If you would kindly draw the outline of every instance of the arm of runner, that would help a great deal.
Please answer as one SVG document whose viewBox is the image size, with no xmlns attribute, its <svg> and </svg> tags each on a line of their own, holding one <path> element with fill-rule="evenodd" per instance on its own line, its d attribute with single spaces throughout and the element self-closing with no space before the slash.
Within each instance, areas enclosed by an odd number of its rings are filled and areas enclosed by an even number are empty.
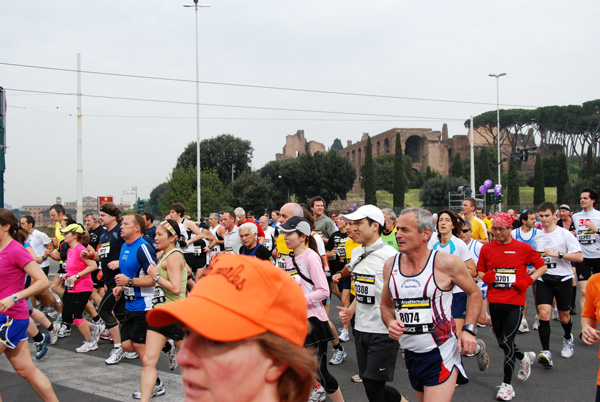
<svg viewBox="0 0 600 402">
<path fill-rule="evenodd" d="M 339 314 L 340 320 L 341 320 L 343 324 L 348 324 L 353 316 L 356 310 L 356 299 L 354 299 L 354 300 L 348 308 L 337 306 L 337 309 L 340 310 Z"/>
<path fill-rule="evenodd" d="M 194 236 L 187 240 L 186 245 L 188 246 L 193 243 L 206 237 L 200 230 L 200 228 L 194 223 L 190 220 L 186 219 L 184 223 L 185 228 L 190 230 L 196 236 Z"/>
<path fill-rule="evenodd" d="M 391 293 L 389 289 L 389 281 L 395 257 L 390 257 L 384 265 L 383 272 L 384 283 L 382 291 L 381 302 L 380 307 L 382 320 L 388 329 L 390 338 L 396 340 L 400 339 L 400 338 L 405 331 L 405 327 L 403 322 L 397 319 Z"/>
<path fill-rule="evenodd" d="M 210 249 L 214 247 L 218 242 L 216 237 L 208 230 L 206 229 L 202 229 L 202 233 L 204 234 L 206 239 L 209 241 L 208 248 Z"/>
</svg>

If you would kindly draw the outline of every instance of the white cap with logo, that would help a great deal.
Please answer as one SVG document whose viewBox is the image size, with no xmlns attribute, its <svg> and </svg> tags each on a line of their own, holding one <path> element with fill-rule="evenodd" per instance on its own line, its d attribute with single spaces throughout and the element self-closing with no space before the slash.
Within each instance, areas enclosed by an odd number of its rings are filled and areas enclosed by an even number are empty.
<svg viewBox="0 0 600 402">
<path fill-rule="evenodd" d="M 360 220 L 364 218 L 369 218 L 383 226 L 385 223 L 384 216 L 381 210 L 377 207 L 371 204 L 367 204 L 358 208 L 355 212 L 348 214 L 342 216 L 342 219 L 348 221 L 353 221 Z"/>
</svg>

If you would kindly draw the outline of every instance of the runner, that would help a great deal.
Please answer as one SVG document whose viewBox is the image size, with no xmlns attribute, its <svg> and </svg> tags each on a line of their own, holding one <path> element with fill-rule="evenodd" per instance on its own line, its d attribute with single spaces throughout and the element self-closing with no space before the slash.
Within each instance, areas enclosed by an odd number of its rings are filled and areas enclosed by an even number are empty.
<svg viewBox="0 0 600 402">
<path fill-rule="evenodd" d="M 600 272 L 600 236 L 598 232 L 600 229 L 600 212 L 594 208 L 599 196 L 598 192 L 590 187 L 586 187 L 581 191 L 580 203 L 582 211 L 574 214 L 572 218 L 574 222 L 578 239 L 580 243 L 584 259 L 582 263 L 575 264 L 579 285 L 581 305 L 585 305 L 585 298 L 587 282 L 591 275 Z"/>
<path fill-rule="evenodd" d="M 120 273 L 114 277 L 116 286 L 112 292 L 115 298 L 123 298 L 125 302 L 124 318 L 121 322 L 121 333 L 122 349 L 127 352 L 136 352 L 143 361 L 145 356 L 145 346 L 147 329 L 146 314 L 152 308 L 155 291 L 155 281 L 148 273 L 148 267 L 152 264 L 157 262 L 156 255 L 153 247 L 142 238 L 142 234 L 145 223 L 143 218 L 139 214 L 124 215 L 121 227 L 121 237 L 125 241 L 120 252 L 119 261 Z M 162 392 L 156 391 L 157 395 L 165 394 L 164 388 L 160 382 L 157 388 L 162 388 Z"/>
<path fill-rule="evenodd" d="M 383 283 L 383 266 L 385 262 L 396 254 L 395 249 L 382 241 L 380 237 L 385 224 L 384 218 L 380 209 L 373 205 L 368 204 L 358 208 L 355 212 L 342 216 L 343 220 L 354 221 L 355 241 L 362 244 L 353 251 L 352 262 L 350 269 L 353 278 L 356 298 L 349 307 L 338 307 L 341 321 L 346 325 L 356 313 L 355 326 L 355 339 L 357 360 L 359 369 L 359 376 L 363 384 L 367 398 L 371 402 L 382 401 L 400 401 L 403 397 L 398 391 L 385 383 L 393 380 L 399 343 L 389 337 L 387 326 L 382 322 L 380 306 Z"/>
<path fill-rule="evenodd" d="M 327 243 L 329 238 L 337 229 L 334 222 L 324 213 L 325 209 L 325 200 L 320 196 L 314 196 L 310 201 L 310 207 L 314 218 L 314 222 L 315 230 L 318 234 L 322 236 L 324 242 Z"/>
<path fill-rule="evenodd" d="M 562 227 L 566 229 L 571 232 L 573 236 L 577 236 L 575 225 L 573 220 L 571 216 L 571 210 L 568 204 L 563 204 L 559 207 L 558 214 L 559 218 L 557 222 L 557 226 Z M 577 274 L 575 264 L 572 264 L 573 266 L 574 277 L 572 281 L 573 291 L 572 297 L 570 315 L 576 315 L 576 302 L 578 282 Z M 581 308 L 583 308 L 584 300 L 580 300 Z"/>
<path fill-rule="evenodd" d="M 96 252 L 98 251 L 100 244 L 100 239 L 103 229 L 99 222 L 99 216 L 95 213 L 86 214 L 85 221 L 89 236 L 89 246 Z M 98 271 L 91 274 L 93 284 L 92 299 L 96 306 L 100 306 L 101 300 L 105 293 L 103 275 L 98 275 L 101 271 L 100 263 L 98 265 Z"/>
<path fill-rule="evenodd" d="M 556 225 L 554 214 L 554 204 L 545 201 L 538 208 L 538 212 L 543 228 L 534 239 L 536 249 L 543 257 L 547 269 L 546 274 L 540 277 L 537 282 L 536 303 L 538 307 L 540 321 L 539 334 L 542 350 L 538 356 L 538 363 L 542 364 L 547 368 L 551 368 L 553 364 L 551 353 L 549 349 L 550 335 L 550 321 L 553 300 L 556 299 L 559 316 L 564 332 L 563 345 L 560 357 L 569 358 L 573 355 L 572 321 L 570 315 L 570 304 L 572 300 L 572 285 L 573 271 L 570 262 L 582 262 L 583 258 L 580 245 L 575 237 L 567 230 Z"/>
<path fill-rule="evenodd" d="M 487 243 L 489 239 L 485 223 L 474 215 L 474 212 L 476 208 L 476 200 L 472 198 L 465 198 L 461 206 L 461 212 L 465 221 L 470 221 L 472 228 L 473 238 L 483 243 Z"/>
<path fill-rule="evenodd" d="M 13 212 L 4 208 L 0 208 L 0 354 L 5 354 L 18 375 L 23 377 L 42 400 L 47 401 L 58 401 L 50 381 L 32 362 L 26 331 L 29 323 L 29 316 L 25 299 L 50 286 L 43 272 L 33 260 L 31 256 L 19 242 L 15 240 L 18 232 L 18 221 Z M 32 286 L 24 288 L 26 273 L 33 279 Z"/>
<path fill-rule="evenodd" d="M 489 285 L 488 292 L 488 299 L 493 331 L 498 341 L 499 346 L 505 353 L 504 368 L 504 377 L 496 398 L 502 400 L 512 400 L 516 394 L 511 384 L 515 363 L 515 357 L 520 360 L 518 379 L 524 381 L 529 378 L 531 371 L 531 366 L 536 357 L 534 352 L 523 352 L 513 343 L 521 320 L 527 288 L 538 278 L 546 272 L 546 267 L 538 252 L 526 244 L 513 240 L 510 234 L 512 229 L 512 219 L 508 214 L 500 212 L 495 215 L 492 221 L 492 232 L 495 236 L 495 240 L 483 246 L 481 252 L 477 267 L 484 282 Z M 527 271 L 527 265 L 532 265 L 535 269 L 529 277 Z"/>
<path fill-rule="evenodd" d="M 600 341 L 600 331 L 597 330 L 598 324 L 600 320 L 600 275 L 593 275 L 588 282 L 588 294 L 585 305 L 582 309 L 581 319 L 582 335 L 582 339 L 586 345 L 592 345 Z M 597 382 L 596 401 L 600 401 L 600 370 L 599 368 L 596 384 Z"/>
<path fill-rule="evenodd" d="M 403 210 L 397 220 L 397 237 L 400 254 L 390 257 L 385 263 L 383 274 L 384 283 L 381 308 L 382 319 L 389 331 L 389 339 L 398 340 L 406 356 L 405 361 L 410 381 L 419 401 L 451 401 L 457 383 L 468 382 L 459 353 L 466 354 L 475 352 L 477 344 L 475 323 L 481 307 L 481 293 L 460 257 L 428 250 L 427 244 L 433 230 L 433 219 L 429 212 L 419 208 L 408 208 Z M 458 284 L 468 295 L 466 322 L 460 335 L 456 336 L 456 326 L 451 316 L 452 290 Z M 445 213 L 441 213 L 438 222 L 444 220 Z M 446 222 L 439 227 L 446 227 Z"/>
<path fill-rule="evenodd" d="M 312 229 L 310 224 L 306 219 L 299 217 L 292 217 L 278 226 L 279 230 L 285 233 L 284 237 L 287 247 L 293 251 L 286 260 L 286 270 L 301 287 L 305 295 L 308 311 L 308 319 L 311 329 L 305 341 L 305 347 L 314 346 L 319 368 L 319 385 L 313 392 L 308 401 L 320 402 L 326 400 L 326 392 L 334 402 L 343 402 L 343 397 L 337 381 L 328 371 L 327 364 L 327 343 L 334 338 L 330 328 L 328 317 L 322 302 L 330 295 L 326 277 L 323 268 L 323 262 L 318 253 L 315 237 L 312 236 Z"/>
<path fill-rule="evenodd" d="M 236 217 L 234 211 L 225 211 L 223 214 L 222 223 L 226 230 L 224 238 L 224 243 L 225 253 L 230 254 L 239 254 L 239 250 L 242 246 L 241 240 L 238 231 L 238 227 L 236 224 Z"/>
<path fill-rule="evenodd" d="M 396 223 L 396 215 L 391 208 L 386 208 L 382 210 L 385 221 L 385 227 L 381 236 L 382 240 L 393 247 L 398 251 L 398 246 L 396 238 L 396 234 L 397 230 L 395 225 Z"/>
<path fill-rule="evenodd" d="M 217 240 L 214 246 L 210 249 L 211 255 L 211 260 L 214 253 L 225 250 L 224 245 L 224 239 L 226 230 L 220 223 L 220 217 L 218 213 L 211 213 L 208 220 L 210 228 L 208 229 L 211 233 Z"/>
<path fill-rule="evenodd" d="M 276 264 L 280 269 L 285 269 L 286 265 L 285 261 L 287 257 L 291 251 L 286 245 L 283 234 L 280 234 L 276 240 L 276 247 L 273 252 L 275 253 L 276 257 Z M 284 204 L 280 210 L 279 219 L 279 224 L 283 224 L 290 218 L 293 216 L 303 217 L 304 215 L 303 208 L 299 204 L 295 203 L 288 203 Z"/>
<path fill-rule="evenodd" d="M 157 228 L 155 237 L 157 246 L 161 251 L 159 264 L 152 263 L 148 268 L 148 273 L 155 283 L 155 294 L 153 300 L 154 307 L 158 307 L 167 303 L 185 298 L 187 273 L 185 260 L 181 251 L 176 245 L 180 237 L 179 226 L 175 220 L 162 221 Z M 177 367 L 176 352 L 181 345 L 183 337 L 183 330 L 177 325 L 173 324 L 168 326 L 158 328 L 149 326 L 146 335 L 145 352 L 143 360 L 143 367 L 141 377 L 141 393 L 134 393 L 133 398 L 148 402 L 152 397 L 164 394 L 164 387 L 158 376 L 156 368 L 161 351 L 166 347 L 166 352 L 169 359 L 169 369 L 173 370 Z"/>
<path fill-rule="evenodd" d="M 256 241 L 258 237 L 256 226 L 249 222 L 245 222 L 238 229 L 238 231 L 242 245 L 239 250 L 238 254 L 239 254 L 252 256 L 275 263 L 270 251 L 266 247 Z"/>
</svg>

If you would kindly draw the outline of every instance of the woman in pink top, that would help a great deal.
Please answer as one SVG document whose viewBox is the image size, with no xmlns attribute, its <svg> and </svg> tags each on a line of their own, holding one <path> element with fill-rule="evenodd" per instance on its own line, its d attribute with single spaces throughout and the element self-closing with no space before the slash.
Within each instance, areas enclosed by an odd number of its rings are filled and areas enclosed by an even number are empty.
<svg viewBox="0 0 600 402">
<path fill-rule="evenodd" d="M 284 224 L 280 224 L 278 228 L 285 233 L 285 242 L 287 247 L 293 251 L 285 261 L 287 272 L 296 280 L 303 290 L 307 304 L 307 311 L 310 329 L 305 341 L 305 346 L 315 346 L 319 367 L 319 382 L 309 400 L 318 400 L 315 394 L 321 395 L 325 398 L 324 391 L 328 394 L 334 402 L 343 402 L 343 397 L 337 381 L 328 371 L 327 364 L 327 344 L 333 337 L 328 321 L 328 317 L 322 303 L 329 295 L 329 288 L 323 267 L 323 263 L 317 251 L 317 245 L 311 234 L 311 228 L 309 222 L 302 217 L 291 217 Z"/>
<path fill-rule="evenodd" d="M 26 332 L 29 322 L 28 306 L 25 299 L 40 292 L 49 286 L 44 273 L 21 244 L 15 240 L 18 232 L 18 222 L 13 212 L 4 208 L 0 208 L 0 355 L 4 353 L 17 373 L 26 379 L 37 394 L 45 401 L 58 401 L 51 384 L 47 377 L 38 369 L 34 365 L 31 358 Z M 24 287 L 26 274 L 29 274 L 34 281 L 26 290 Z"/>
<path fill-rule="evenodd" d="M 68 245 L 66 267 L 67 275 L 65 279 L 65 292 L 63 298 L 63 323 L 68 326 L 75 324 L 84 337 L 84 342 L 82 346 L 76 349 L 76 352 L 83 353 L 98 349 L 97 342 L 97 336 L 93 336 L 92 332 L 99 332 L 93 329 L 92 324 L 83 319 L 83 312 L 90 297 L 93 290 L 93 283 L 90 273 L 97 271 L 97 263 L 92 259 L 83 259 L 80 254 L 87 249 L 80 243 L 84 233 L 82 225 L 74 223 L 61 230 Z"/>
</svg>

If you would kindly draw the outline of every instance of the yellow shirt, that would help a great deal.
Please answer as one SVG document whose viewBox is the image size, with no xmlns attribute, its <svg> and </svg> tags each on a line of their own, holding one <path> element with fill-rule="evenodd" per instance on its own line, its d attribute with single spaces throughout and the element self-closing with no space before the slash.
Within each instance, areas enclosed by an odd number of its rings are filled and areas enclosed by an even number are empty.
<svg viewBox="0 0 600 402">
<path fill-rule="evenodd" d="M 276 265 L 280 268 L 285 270 L 285 260 L 289 254 L 292 250 L 288 248 L 285 242 L 283 233 L 276 239 L 277 253 Z"/>
<path fill-rule="evenodd" d="M 472 227 L 472 238 L 478 240 L 483 240 L 488 238 L 487 234 L 487 230 L 483 227 L 485 226 L 481 220 L 475 217 L 473 217 L 471 221 L 470 220 Z"/>
<path fill-rule="evenodd" d="M 62 233 L 61 232 L 61 224 L 60 222 L 56 222 L 55 225 L 55 236 L 57 239 L 59 245 L 64 239 L 64 237 Z"/>
<path fill-rule="evenodd" d="M 349 267 L 350 266 L 352 258 L 352 251 L 357 247 L 362 245 L 358 243 L 356 243 L 353 239 L 349 238 L 348 239 L 345 244 L 346 256 L 347 258 L 346 263 Z M 351 294 L 355 296 L 356 294 L 354 288 L 353 281 L 351 281 Z"/>
</svg>

